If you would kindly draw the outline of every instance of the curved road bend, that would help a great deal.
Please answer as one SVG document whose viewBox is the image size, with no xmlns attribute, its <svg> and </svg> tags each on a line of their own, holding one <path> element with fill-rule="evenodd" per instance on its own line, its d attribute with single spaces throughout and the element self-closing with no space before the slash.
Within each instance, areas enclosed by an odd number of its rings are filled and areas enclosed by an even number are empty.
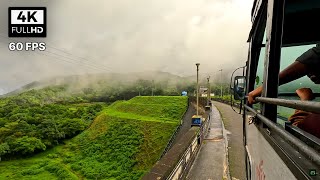
<svg viewBox="0 0 320 180">
<path fill-rule="evenodd" d="M 246 180 L 245 169 L 245 164 L 244 149 L 243 144 L 242 119 L 242 115 L 238 114 L 232 110 L 231 106 L 226 104 L 214 101 L 212 101 L 212 104 L 217 107 L 218 110 L 220 111 L 225 128 L 227 130 L 228 146 L 228 152 L 229 166 L 230 176 L 234 179 Z"/>
</svg>

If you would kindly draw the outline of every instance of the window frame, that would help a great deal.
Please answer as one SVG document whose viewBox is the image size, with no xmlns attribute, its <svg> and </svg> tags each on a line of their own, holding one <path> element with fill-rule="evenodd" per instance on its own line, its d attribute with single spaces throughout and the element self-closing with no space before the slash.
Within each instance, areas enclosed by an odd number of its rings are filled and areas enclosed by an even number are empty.
<svg viewBox="0 0 320 180">
<path fill-rule="evenodd" d="M 283 31 L 284 9 L 285 5 L 284 0 L 265 0 L 260 3 L 254 2 L 254 6 L 252 15 L 254 20 L 252 28 L 250 32 L 248 42 L 250 42 L 249 46 L 247 66 L 246 71 L 247 83 L 246 94 L 254 89 L 261 47 L 266 47 L 266 51 L 263 82 L 263 89 L 262 97 L 266 98 L 275 99 L 279 96 L 278 91 L 280 63 L 282 42 L 282 38 Z M 314 178 L 308 174 L 308 170 L 313 169 L 320 169 L 319 160 L 318 162 L 320 156 L 315 155 L 314 150 L 306 144 L 302 147 L 295 146 L 304 142 L 297 138 L 297 134 L 311 140 L 314 144 L 319 145 L 318 139 L 311 138 L 311 135 L 288 124 L 281 130 L 284 132 L 279 134 L 279 127 L 276 127 L 277 113 L 277 104 L 271 104 L 267 102 L 260 102 L 262 106 L 261 114 L 254 110 L 245 99 L 245 104 L 243 116 L 244 145 L 247 146 L 246 129 L 245 125 L 246 121 L 246 115 L 250 111 L 256 115 L 258 115 L 258 120 L 255 125 L 259 131 L 265 138 L 295 176 L 299 179 L 310 179 Z M 265 28 L 267 32 L 267 40 L 266 45 L 262 44 Z M 308 156 L 310 151 L 317 161 L 316 162 Z M 291 135 L 294 131 L 296 136 Z"/>
</svg>

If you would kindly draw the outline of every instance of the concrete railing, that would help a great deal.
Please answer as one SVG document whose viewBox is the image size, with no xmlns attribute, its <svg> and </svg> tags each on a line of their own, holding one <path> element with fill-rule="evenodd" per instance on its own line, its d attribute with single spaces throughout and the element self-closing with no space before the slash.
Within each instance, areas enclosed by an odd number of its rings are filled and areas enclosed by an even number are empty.
<svg viewBox="0 0 320 180">
<path fill-rule="evenodd" d="M 203 124 L 200 128 L 199 134 L 200 136 L 200 141 L 202 142 L 204 138 L 208 131 L 210 122 L 211 115 L 209 114 L 207 118 Z M 210 110 L 211 112 L 211 109 Z"/>
<path fill-rule="evenodd" d="M 196 156 L 201 146 L 202 140 L 203 142 L 204 137 L 208 130 L 210 119 L 210 115 L 209 115 L 200 128 L 195 137 L 178 162 L 175 167 L 170 174 L 166 179 L 169 180 L 174 180 L 185 179 L 186 176 L 189 171 Z"/>
<path fill-rule="evenodd" d="M 170 180 L 177 180 L 182 179 L 186 176 L 189 169 L 190 169 L 195 157 L 198 152 L 200 148 L 199 139 L 200 138 L 197 133 L 197 135 L 184 153 L 173 170 L 170 174 L 167 179 Z"/>
</svg>

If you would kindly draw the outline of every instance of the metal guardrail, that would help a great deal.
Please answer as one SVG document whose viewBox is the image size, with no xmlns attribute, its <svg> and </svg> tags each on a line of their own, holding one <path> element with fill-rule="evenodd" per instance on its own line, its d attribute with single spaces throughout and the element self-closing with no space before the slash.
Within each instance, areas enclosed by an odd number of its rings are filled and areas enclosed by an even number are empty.
<svg viewBox="0 0 320 180">
<path fill-rule="evenodd" d="M 282 92 L 278 93 L 278 98 L 279 96 L 290 97 L 297 97 L 298 99 L 298 97 L 297 93 L 293 92 Z M 314 97 L 320 97 L 320 93 L 316 93 L 318 92 L 314 93 L 313 92 Z"/>
<path fill-rule="evenodd" d="M 291 108 L 297 109 L 304 110 L 309 112 L 320 113 L 320 102 L 305 101 L 297 100 L 290 100 L 275 98 L 257 97 L 254 99 L 259 102 L 271 104 L 278 105 Z"/>
<path fill-rule="evenodd" d="M 256 117 L 258 118 L 271 129 L 275 131 L 278 134 L 291 143 L 296 146 L 297 149 L 299 149 L 299 151 L 310 157 L 310 159 L 318 165 L 320 165 L 320 156 L 318 152 L 308 146 L 305 146 L 305 143 L 298 139 L 294 136 L 288 132 L 277 126 L 274 122 L 260 114 L 257 111 L 250 107 L 246 105 L 244 105 L 245 108 L 255 114 Z"/>
<path fill-rule="evenodd" d="M 306 132 L 295 126 L 294 126 L 290 124 L 292 123 L 287 121 L 285 124 L 285 130 L 289 132 L 289 133 L 294 135 L 294 136 L 298 138 L 317 151 L 320 152 L 320 139 L 312 135 L 307 132 Z"/>
<path fill-rule="evenodd" d="M 173 141 L 174 141 L 176 136 L 180 129 L 182 125 L 180 124 L 176 129 L 174 133 L 171 137 L 169 141 L 166 146 L 166 147 L 162 153 L 159 159 L 157 160 L 160 160 L 168 151 L 171 147 L 173 143 Z"/>
</svg>

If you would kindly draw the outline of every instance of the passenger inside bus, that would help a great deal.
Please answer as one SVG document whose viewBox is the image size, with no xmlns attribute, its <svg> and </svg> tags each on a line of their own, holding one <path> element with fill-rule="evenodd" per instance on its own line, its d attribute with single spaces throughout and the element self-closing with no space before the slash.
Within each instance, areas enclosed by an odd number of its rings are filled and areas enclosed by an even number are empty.
<svg viewBox="0 0 320 180">
<path fill-rule="evenodd" d="M 318 114 L 312 113 L 305 111 L 296 109 L 294 114 L 288 119 L 291 123 L 292 121 L 292 125 L 296 126 L 305 131 L 319 138 L 320 138 L 320 115 Z M 311 89 L 309 88 L 301 88 L 297 90 L 296 91 L 296 92 L 302 101 L 310 101 L 314 99 L 316 99 L 315 98 Z"/>
<path fill-rule="evenodd" d="M 296 59 L 297 60 L 279 73 L 279 86 L 295 80 L 302 77 L 306 75 L 316 84 L 320 84 L 320 42 L 316 46 L 303 53 L 301 56 Z M 304 112 L 306 111 L 297 110 L 289 119 L 294 125 L 315 136 L 320 138 L 320 114 Z M 310 100 L 314 99 L 311 89 L 307 88 L 301 88 L 296 91 L 301 100 Z M 255 98 L 261 95 L 263 86 L 261 86 L 251 91 L 248 95 L 248 104 L 255 104 Z"/>
</svg>

